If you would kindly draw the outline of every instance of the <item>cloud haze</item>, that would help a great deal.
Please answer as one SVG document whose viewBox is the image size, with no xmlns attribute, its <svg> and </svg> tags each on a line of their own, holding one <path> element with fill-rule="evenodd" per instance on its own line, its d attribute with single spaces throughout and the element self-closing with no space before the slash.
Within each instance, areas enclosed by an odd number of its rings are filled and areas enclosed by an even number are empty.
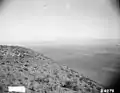
<svg viewBox="0 0 120 93">
<path fill-rule="evenodd" d="M 47 41 L 55 41 L 63 39 L 69 39 L 78 40 L 82 39 L 101 38 L 110 38 L 108 39 L 115 38 L 119 38 L 120 22 L 119 16 L 114 10 L 109 2 L 109 0 L 11 0 L 9 4 L 6 6 L 4 8 L 0 13 L 0 33 L 1 31 L 0 38 L 0 42 L 23 42 L 36 41 L 40 42 Z"/>
</svg>

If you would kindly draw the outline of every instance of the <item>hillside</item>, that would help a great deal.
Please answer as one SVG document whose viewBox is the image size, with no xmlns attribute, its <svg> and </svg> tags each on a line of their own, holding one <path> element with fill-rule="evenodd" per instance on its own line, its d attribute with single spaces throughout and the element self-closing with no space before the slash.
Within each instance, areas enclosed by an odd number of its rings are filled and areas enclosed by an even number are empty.
<svg viewBox="0 0 120 93">
<path fill-rule="evenodd" d="M 93 80 L 92 80 L 86 76 L 85 76 L 81 73 L 79 73 L 72 69 L 67 66 L 60 65 L 44 55 L 34 51 L 30 49 L 17 46 L 11 46 L 1 45 L 0 48 L 0 91 L 4 93 L 7 93 L 8 91 L 8 86 L 25 86 L 26 90 L 26 93 L 100 93 L 100 89 L 103 88 L 103 87 Z"/>
</svg>

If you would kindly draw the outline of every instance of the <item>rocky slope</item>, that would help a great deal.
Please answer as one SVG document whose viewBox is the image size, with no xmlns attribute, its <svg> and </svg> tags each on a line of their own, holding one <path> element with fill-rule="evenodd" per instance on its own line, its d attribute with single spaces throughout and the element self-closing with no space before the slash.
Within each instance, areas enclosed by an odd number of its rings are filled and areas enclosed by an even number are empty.
<svg viewBox="0 0 120 93">
<path fill-rule="evenodd" d="M 12 46 L 0 45 L 0 93 L 8 93 L 8 86 L 17 86 L 21 85 L 26 87 L 26 93 L 100 93 L 100 89 L 103 88 L 103 87 L 94 81 L 75 71 L 66 66 L 62 66 L 58 64 L 51 59 L 47 57 L 42 54 L 36 52 L 30 49 L 25 48 L 17 46 Z"/>
</svg>

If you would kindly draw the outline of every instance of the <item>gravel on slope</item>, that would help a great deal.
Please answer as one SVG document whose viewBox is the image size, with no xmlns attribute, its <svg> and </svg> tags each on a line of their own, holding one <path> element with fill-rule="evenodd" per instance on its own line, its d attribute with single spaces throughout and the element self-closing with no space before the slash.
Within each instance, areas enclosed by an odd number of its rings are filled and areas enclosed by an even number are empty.
<svg viewBox="0 0 120 93">
<path fill-rule="evenodd" d="M 0 93 L 8 93 L 8 86 L 21 86 L 21 85 L 26 87 L 26 93 L 100 93 L 100 90 L 104 87 L 99 84 L 87 77 L 86 77 L 80 73 L 76 72 L 75 70 L 71 69 L 67 66 L 60 65 L 55 62 L 51 59 L 47 57 L 40 53 L 38 53 L 30 49 L 17 46 L 14 46 L 0 45 Z"/>
</svg>

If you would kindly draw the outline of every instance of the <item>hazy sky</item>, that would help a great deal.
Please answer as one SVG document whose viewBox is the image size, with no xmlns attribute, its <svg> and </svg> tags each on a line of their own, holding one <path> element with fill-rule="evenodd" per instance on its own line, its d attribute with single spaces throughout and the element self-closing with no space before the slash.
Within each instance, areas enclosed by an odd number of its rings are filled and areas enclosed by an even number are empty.
<svg viewBox="0 0 120 93">
<path fill-rule="evenodd" d="M 120 26 L 120 18 L 109 2 L 111 0 L 10 0 L 8 4 L 3 3 L 4 7 L 0 10 L 0 42 L 14 42 L 41 41 L 54 41 L 64 39 L 70 39 L 77 40 L 81 39 L 100 38 L 118 38 L 120 33 L 119 34 Z"/>
</svg>

